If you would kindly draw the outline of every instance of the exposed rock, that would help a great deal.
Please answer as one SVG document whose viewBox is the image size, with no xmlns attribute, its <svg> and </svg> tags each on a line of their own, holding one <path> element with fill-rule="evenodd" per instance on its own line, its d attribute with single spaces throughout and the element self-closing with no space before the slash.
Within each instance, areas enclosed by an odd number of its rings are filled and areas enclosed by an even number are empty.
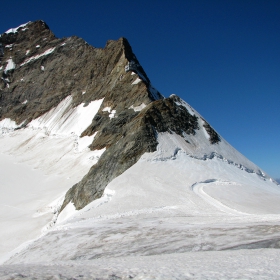
<svg viewBox="0 0 280 280">
<path fill-rule="evenodd" d="M 204 120 L 205 124 L 204 122 L 204 125 L 203 125 L 210 137 L 210 139 L 209 139 L 211 144 L 215 144 L 221 141 L 220 137 L 216 131 Z"/>
<path fill-rule="evenodd" d="M 73 108 L 82 103 L 88 103 L 93 100 L 104 98 L 104 107 L 112 107 L 118 113 L 132 105 L 138 106 L 143 103 L 147 104 L 156 99 L 150 89 L 150 81 L 134 55 L 129 44 L 124 37 L 116 41 L 108 41 L 104 49 L 95 48 L 89 45 L 83 40 L 74 36 L 69 38 L 57 39 L 42 20 L 28 24 L 14 33 L 2 34 L 0 41 L 4 49 L 4 55 L 1 61 L 2 70 L 0 70 L 1 79 L 0 92 L 0 120 L 7 117 L 15 120 L 18 124 L 24 121 L 27 123 L 55 107 L 62 99 L 71 94 L 73 98 Z M 136 72 L 143 77 L 143 82 L 136 85 L 131 85 L 136 78 L 125 71 L 125 67 L 132 59 L 138 65 Z M 15 63 L 15 68 L 5 71 L 9 58 Z M 158 92 L 156 98 L 163 98 Z"/>
</svg>

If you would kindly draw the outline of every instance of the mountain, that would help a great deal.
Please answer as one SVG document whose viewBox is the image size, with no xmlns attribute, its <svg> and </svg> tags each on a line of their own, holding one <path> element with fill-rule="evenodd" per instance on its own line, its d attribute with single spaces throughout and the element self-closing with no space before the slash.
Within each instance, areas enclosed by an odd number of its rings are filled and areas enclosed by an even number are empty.
<svg viewBox="0 0 280 280">
<path fill-rule="evenodd" d="M 103 49 L 95 48 L 76 36 L 60 39 L 55 37 L 45 22 L 36 20 L 7 31 L 0 36 L 0 141 L 2 181 L 1 221 L 3 230 L 0 239 L 3 245 L 0 252 L 2 258 L 11 264 L 27 263 L 56 264 L 60 261 L 105 259 L 105 263 L 112 258 L 132 256 L 160 256 L 197 251 L 219 251 L 239 249 L 279 248 L 277 233 L 279 226 L 277 221 L 280 211 L 280 191 L 277 183 L 258 167 L 233 148 L 198 112 L 176 95 L 165 98 L 153 86 L 125 38 L 108 41 Z M 224 259 L 222 252 L 215 255 L 220 260 Z M 8 241 L 10 233 L 14 235 L 14 239 Z"/>
</svg>

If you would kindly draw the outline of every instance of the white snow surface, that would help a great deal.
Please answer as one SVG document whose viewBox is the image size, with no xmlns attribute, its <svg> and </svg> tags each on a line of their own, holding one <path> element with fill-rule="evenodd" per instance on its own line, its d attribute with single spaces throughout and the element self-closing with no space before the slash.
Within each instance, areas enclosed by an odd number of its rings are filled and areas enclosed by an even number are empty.
<svg viewBox="0 0 280 280">
<path fill-rule="evenodd" d="M 63 210 L 58 217 L 57 221 L 55 222 L 58 224 L 59 224 L 66 220 L 77 212 L 78 212 L 75 207 L 73 203 L 71 201 Z"/>
<path fill-rule="evenodd" d="M 111 107 L 106 107 L 101 111 L 107 112 L 111 112 Z"/>
<path fill-rule="evenodd" d="M 16 122 L 8 118 L 6 118 L 0 121 L 0 135 L 2 135 L 10 132 L 11 131 L 15 131 L 13 130 L 17 128 L 21 126 L 19 125 L 17 125 Z"/>
<path fill-rule="evenodd" d="M 130 106 L 129 109 L 133 109 L 135 112 L 140 111 L 146 107 L 147 105 L 144 103 L 142 103 L 142 104 L 138 106 L 133 106 L 135 105 Z"/>
<path fill-rule="evenodd" d="M 12 59 L 13 58 L 11 58 L 7 60 L 7 64 L 4 71 L 6 73 L 8 71 L 15 69 L 16 66 Z"/>
<path fill-rule="evenodd" d="M 0 185 L 1 189 L 0 204 L 0 260 L 5 258 L 17 247 L 31 239 L 37 238 L 43 232 L 52 226 L 56 220 L 58 211 L 67 190 L 80 180 L 99 159 L 105 149 L 92 151 L 88 147 L 92 142 L 95 135 L 79 137 L 82 131 L 91 123 L 92 119 L 100 107 L 102 100 L 93 101 L 86 107 L 82 104 L 73 109 L 70 105 L 72 98 L 71 95 L 61 102 L 58 106 L 29 124 L 26 129 L 14 130 L 22 125 L 17 125 L 13 120 L 7 119 L 0 121 Z"/>
<path fill-rule="evenodd" d="M 83 103 L 72 109 L 72 96 L 70 95 L 60 102 L 57 107 L 53 108 L 42 116 L 32 121 L 28 126 L 34 129 L 44 129 L 48 134 L 52 134 L 69 135 L 74 134 L 78 136 L 91 124 L 93 118 L 99 109 L 103 101 L 103 99 L 98 100 L 90 102 L 87 106 Z"/>
<path fill-rule="evenodd" d="M 13 44 L 8 44 L 10 45 L 6 45 L 5 48 L 12 48 L 13 46 Z"/>
<path fill-rule="evenodd" d="M 188 142 L 182 137 L 174 133 L 158 133 L 158 145 L 155 153 L 145 153 L 138 162 L 108 184 L 102 197 L 94 201 L 81 210 L 76 211 L 71 201 L 58 217 L 55 213 L 66 190 L 89 169 L 90 154 L 87 150 L 79 154 L 83 158 L 76 158 L 77 154 L 70 137 L 65 137 L 71 130 L 51 124 L 56 123 L 55 118 L 65 116 L 61 113 L 70 101 L 66 99 L 44 120 L 49 136 L 42 130 L 32 130 L 31 126 L 26 130 L 19 130 L 2 135 L 0 139 L 0 151 L 5 153 L 0 158 L 14 167 L 3 164 L 1 176 L 7 176 L 3 184 L 4 196 L 1 200 L 1 228 L 5 229 L 0 235 L 2 257 L 6 262 L 0 269 L 0 276 L 11 277 L 18 274 L 28 277 L 64 279 L 115 279 L 228 279 L 279 279 L 280 251 L 280 188 L 274 183 L 255 165 L 238 152 L 223 139 L 219 144 L 209 145 L 207 132 L 201 128 L 204 121 L 189 105 L 185 104 L 186 108 L 199 117 L 200 128 L 195 135 L 184 135 Z M 38 178 L 40 183 L 24 182 L 30 177 Z M 12 233 L 18 240 L 8 238 Z M 104 108 L 105 111 L 111 112 L 111 108 Z M 39 238 L 41 228 L 45 229 Z M 30 238 L 35 241 L 26 243 Z M 23 162 L 14 164 L 14 160 Z M 11 176 L 17 172 L 20 176 Z M 41 177 L 39 173 L 48 174 Z M 56 135 L 59 130 L 62 136 Z M 11 253 L 20 244 L 19 248 Z"/>
<path fill-rule="evenodd" d="M 136 79 L 133 83 L 132 81 L 132 85 L 138 84 L 138 83 L 142 81 L 140 78 L 136 78 Z"/>
<path fill-rule="evenodd" d="M 27 129 L 23 131 L 19 130 L 2 135 L 0 139 L 0 172 L 1 176 L 0 219 L 1 226 L 0 239 L 0 260 L 9 252 L 13 250 L 22 243 L 40 236 L 42 229 L 53 220 L 53 217 L 60 204 L 50 207 L 51 202 L 64 195 L 67 190 L 82 179 L 92 165 L 96 163 L 104 150 L 90 151 L 88 148 L 81 151 L 76 149 L 76 138 L 70 137 L 64 137 L 56 135 L 49 136 L 41 131 Z M 12 233 L 13 238 L 10 237 Z"/>
</svg>

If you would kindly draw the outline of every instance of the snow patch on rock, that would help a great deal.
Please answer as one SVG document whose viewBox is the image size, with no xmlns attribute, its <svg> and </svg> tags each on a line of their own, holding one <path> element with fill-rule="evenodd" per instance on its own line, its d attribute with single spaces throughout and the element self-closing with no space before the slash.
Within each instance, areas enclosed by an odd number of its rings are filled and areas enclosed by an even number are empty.
<svg viewBox="0 0 280 280">
<path fill-rule="evenodd" d="M 46 56 L 52 53 L 55 49 L 55 47 L 51 48 L 45 51 L 45 52 L 35 56 L 33 56 L 27 59 L 21 64 L 19 65 L 22 66 L 23 66 L 31 62 L 40 58 L 44 56 Z"/>
<path fill-rule="evenodd" d="M 134 105 L 130 106 L 129 109 L 132 109 L 136 112 L 140 111 L 146 107 L 147 105 L 144 103 L 140 104 L 142 105 L 136 106 L 134 108 Z"/>
<path fill-rule="evenodd" d="M 30 23 L 30 21 L 24 24 L 21 24 L 21 25 L 15 28 L 12 28 L 6 31 L 5 33 L 7 34 L 11 33 L 15 33 L 19 31 L 20 28 L 22 28 L 26 26 Z M 23 29 L 21 30 L 23 31 L 27 29 L 25 28 Z"/>
<path fill-rule="evenodd" d="M 16 66 L 12 59 L 13 58 L 11 58 L 7 60 L 7 64 L 4 71 L 6 73 L 11 70 L 15 69 Z"/>
<path fill-rule="evenodd" d="M 109 112 L 109 118 L 111 119 L 115 117 L 116 111 L 117 110 L 111 110 L 111 107 L 106 107 L 101 111 L 108 112 Z"/>
<path fill-rule="evenodd" d="M 137 78 L 133 83 L 132 81 L 132 85 L 133 85 L 137 84 L 142 81 L 140 78 Z"/>
</svg>

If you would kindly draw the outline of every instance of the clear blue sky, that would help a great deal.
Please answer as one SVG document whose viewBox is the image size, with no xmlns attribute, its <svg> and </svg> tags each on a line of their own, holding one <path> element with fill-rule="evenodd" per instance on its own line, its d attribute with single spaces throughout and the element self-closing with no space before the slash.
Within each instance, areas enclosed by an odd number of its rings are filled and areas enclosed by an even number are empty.
<svg viewBox="0 0 280 280">
<path fill-rule="evenodd" d="M 74 1 L 52 0 L 46 1 L 15 0 L 1 2 L 0 33 L 26 22 L 41 19 L 48 24 L 57 37 L 79 36 L 95 47 L 104 47 L 107 40 L 126 37 L 154 86 L 166 97 L 173 93 L 177 94 L 203 115 L 208 121 L 226 140 L 247 157 L 275 178 L 280 178 L 280 24 L 280 0 L 275 0 L 164 0 L 136 1 L 132 0 Z"/>
</svg>

